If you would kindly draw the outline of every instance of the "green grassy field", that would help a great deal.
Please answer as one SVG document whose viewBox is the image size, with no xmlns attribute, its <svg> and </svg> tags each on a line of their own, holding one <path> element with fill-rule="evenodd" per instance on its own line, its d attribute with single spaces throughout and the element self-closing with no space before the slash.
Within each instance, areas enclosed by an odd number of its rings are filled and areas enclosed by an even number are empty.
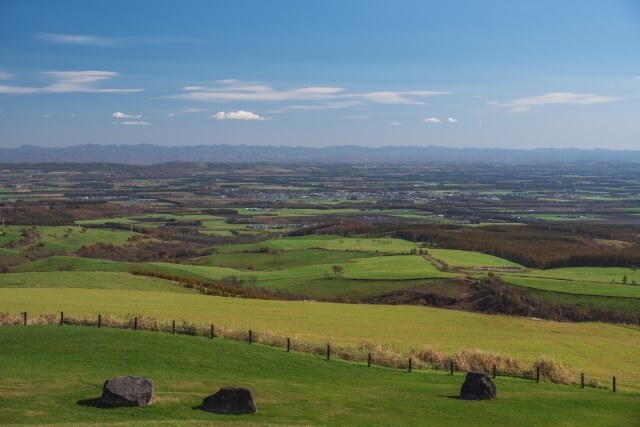
<svg viewBox="0 0 640 427">
<path fill-rule="evenodd" d="M 218 251 L 222 253 L 243 252 L 248 252 L 257 251 L 263 249 L 282 250 L 323 249 L 327 250 L 346 251 L 377 252 L 387 254 L 392 254 L 407 253 L 414 247 L 413 243 L 400 239 L 382 238 L 376 239 L 360 238 L 350 238 L 332 235 L 308 235 L 310 236 L 290 237 L 278 239 L 273 239 L 258 243 L 238 245 L 230 245 L 219 247 Z"/>
<path fill-rule="evenodd" d="M 489 402 L 473 402 L 456 400 L 463 378 L 461 374 L 451 376 L 436 372 L 407 372 L 335 361 L 326 361 L 319 357 L 238 342 L 126 330 L 41 326 L 21 327 L 0 327 L 0 364 L 0 424 L 129 425 L 382 425 L 397 426 L 430 425 L 459 426 L 472 419 L 475 426 L 494 426 L 499 419 L 500 425 L 511 426 L 531 425 L 632 426 L 639 418 L 638 393 L 580 388 L 499 377 L 495 380 L 500 398 Z M 98 402 L 103 382 L 114 375 L 143 375 L 154 380 L 157 392 L 156 402 L 149 407 L 105 409 Z M 224 416 L 205 412 L 198 408 L 203 397 L 226 385 L 250 387 L 255 393 L 258 409 L 256 415 Z"/>
<path fill-rule="evenodd" d="M 71 251 L 77 250 L 84 245 L 100 243 L 101 242 L 116 245 L 123 245 L 127 243 L 129 238 L 135 234 L 128 231 L 105 229 L 85 229 L 83 232 L 79 227 L 59 226 L 39 226 L 35 229 L 40 235 L 41 239 L 37 242 L 42 244 L 44 249 L 61 252 L 66 250 Z M 21 239 L 20 230 L 25 227 L 19 226 L 5 226 L 6 235 L 0 237 L 0 245 L 4 245 L 10 241 Z M 27 245 L 17 248 L 19 251 L 32 245 Z"/>
<path fill-rule="evenodd" d="M 71 314 L 105 314 L 122 315 L 140 313 L 166 320 L 187 320 L 261 331 L 271 331 L 306 340 L 324 342 L 332 340 L 338 343 L 358 344 L 364 341 L 385 344 L 401 350 L 429 345 L 448 353 L 463 348 L 475 348 L 505 353 L 527 362 L 536 360 L 539 356 L 550 356 L 567 363 L 576 375 L 583 370 L 588 373 L 605 379 L 616 373 L 622 386 L 640 387 L 640 374 L 637 369 L 637 356 L 640 352 L 640 330 L 601 323 L 565 323 L 513 317 L 489 315 L 423 307 L 320 303 L 305 301 L 271 301 L 205 296 L 194 293 L 156 292 L 117 289 L 29 288 L 0 288 L 0 311 L 18 312 L 27 311 L 34 315 L 62 311 Z"/>
<path fill-rule="evenodd" d="M 337 297 L 360 298 L 427 283 L 433 280 L 440 280 L 456 277 L 457 274 L 442 272 L 438 270 L 421 256 L 378 256 L 368 253 L 317 250 L 319 251 L 291 251 L 272 254 L 233 253 L 207 256 L 198 260 L 198 265 L 154 262 L 148 263 L 126 263 L 76 257 L 51 257 L 24 264 L 16 268 L 15 272 L 50 271 L 93 271 L 126 272 L 139 271 L 206 280 L 219 280 L 234 276 L 239 279 L 255 278 L 255 286 L 315 297 Z M 331 266 L 340 264 L 344 269 L 343 274 L 334 274 Z M 253 270 L 246 267 L 256 268 L 256 264 L 259 269 Z M 230 264 L 235 267 L 221 267 Z M 244 265 L 251 262 L 250 266 Z"/>
<path fill-rule="evenodd" d="M 502 279 L 508 283 L 530 288 L 574 294 L 621 297 L 638 299 L 637 304 L 640 305 L 640 286 L 636 285 L 610 284 L 599 282 L 580 280 L 558 279 L 550 279 L 538 277 L 531 277 L 512 275 L 501 275 Z"/>
<path fill-rule="evenodd" d="M 76 272 L 38 272 L 5 274 L 0 277 L 0 288 L 75 288 L 90 289 L 152 291 L 159 292 L 194 293 L 195 291 L 185 288 L 172 281 L 165 280 L 142 276 L 136 276 L 126 273 L 96 272 Z"/>
<path fill-rule="evenodd" d="M 475 267 L 518 268 L 523 268 L 518 264 L 505 259 L 477 252 L 445 249 L 428 249 L 428 253 L 437 259 L 447 264 L 452 267 L 456 267 L 471 268 Z"/>
</svg>

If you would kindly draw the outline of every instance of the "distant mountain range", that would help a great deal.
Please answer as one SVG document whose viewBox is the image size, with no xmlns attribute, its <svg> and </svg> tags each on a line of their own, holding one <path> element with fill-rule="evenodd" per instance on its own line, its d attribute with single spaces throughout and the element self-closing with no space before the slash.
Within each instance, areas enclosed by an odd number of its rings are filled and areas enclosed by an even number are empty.
<svg viewBox="0 0 640 427">
<path fill-rule="evenodd" d="M 235 163 L 263 162 L 268 163 L 325 163 L 442 162 L 532 163 L 541 162 L 633 162 L 640 163 L 640 150 L 572 149 L 557 149 L 549 148 L 525 150 L 521 149 L 450 148 L 434 146 L 420 147 L 411 146 L 383 147 L 375 148 L 351 145 L 316 148 L 304 147 L 245 145 L 206 145 L 175 147 L 146 144 L 132 145 L 100 145 L 88 144 L 69 147 L 54 148 L 27 145 L 13 148 L 0 148 L 0 163 L 39 163 L 46 162 L 69 163 L 101 163 L 150 164 L 178 161 L 190 162 Z"/>
</svg>

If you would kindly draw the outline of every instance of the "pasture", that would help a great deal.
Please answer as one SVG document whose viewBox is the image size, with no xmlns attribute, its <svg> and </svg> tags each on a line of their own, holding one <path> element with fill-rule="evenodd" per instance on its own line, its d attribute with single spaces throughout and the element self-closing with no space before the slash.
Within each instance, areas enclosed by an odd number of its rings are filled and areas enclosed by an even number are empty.
<svg viewBox="0 0 640 427">
<path fill-rule="evenodd" d="M 16 312 L 27 311 L 34 315 L 62 311 L 71 314 L 89 314 L 106 313 L 116 315 L 140 313 L 165 320 L 186 320 L 203 323 L 215 323 L 248 330 L 271 331 L 310 341 L 321 342 L 333 341 L 344 344 L 377 343 L 400 349 L 416 348 L 429 345 L 446 352 L 452 352 L 464 348 L 474 348 L 504 353 L 524 361 L 533 361 L 542 356 L 549 356 L 566 363 L 577 376 L 580 370 L 604 379 L 615 373 L 619 378 L 621 386 L 640 388 L 640 375 L 637 370 L 637 356 L 640 352 L 640 330 L 603 323 L 566 323 L 523 318 L 491 315 L 423 307 L 322 303 L 307 301 L 271 301 L 205 296 L 195 293 L 185 293 L 115 289 L 43 288 L 2 288 L 0 290 L 0 311 Z"/>
<path fill-rule="evenodd" d="M 384 368 L 364 366 L 297 353 L 286 353 L 279 349 L 224 340 L 170 335 L 140 331 L 47 326 L 0 327 L 0 362 L 4 367 L 0 372 L 0 424 L 35 424 L 166 425 L 271 425 L 278 424 L 369 425 L 383 422 L 388 425 L 424 425 L 425 419 L 434 424 L 457 426 L 472 418 L 477 426 L 494 426 L 497 418 L 505 426 L 565 424 L 608 426 L 632 425 L 638 417 L 638 393 L 588 389 L 499 377 L 496 381 L 500 398 L 490 402 L 469 402 L 456 399 L 463 379 L 461 374 L 450 376 L 440 372 L 405 372 Z M 155 380 L 157 401 L 149 407 L 105 409 L 98 402 L 103 382 L 112 375 L 144 375 Z M 230 417 L 208 413 L 198 409 L 203 397 L 226 385 L 249 387 L 255 392 L 258 407 L 257 414 Z"/>
</svg>

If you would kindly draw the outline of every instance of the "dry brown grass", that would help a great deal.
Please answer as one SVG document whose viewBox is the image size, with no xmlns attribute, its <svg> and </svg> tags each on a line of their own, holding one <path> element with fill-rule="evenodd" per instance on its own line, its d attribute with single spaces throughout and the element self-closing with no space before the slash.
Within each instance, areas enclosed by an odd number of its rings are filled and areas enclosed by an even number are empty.
<svg viewBox="0 0 640 427">
<path fill-rule="evenodd" d="M 566 384 L 575 384 L 574 376 L 566 365 L 548 357 L 540 358 L 533 363 L 527 363 L 504 354 L 474 349 L 461 349 L 452 354 L 447 354 L 431 347 L 424 347 L 404 352 L 375 343 L 364 342 L 359 345 L 345 345 L 333 342 L 323 343 L 301 340 L 296 337 L 290 340 L 291 350 L 316 355 L 326 355 L 328 343 L 331 349 L 331 357 L 357 362 L 366 362 L 371 354 L 372 364 L 393 368 L 406 369 L 411 358 L 413 369 L 433 369 L 448 370 L 452 361 L 456 371 L 477 371 L 492 372 L 494 365 L 498 375 L 518 377 L 535 378 L 536 368 L 540 368 L 540 380 Z M 101 315 L 101 327 L 133 329 L 137 318 L 137 329 L 170 333 L 174 330 L 172 322 L 164 321 L 140 314 L 130 314 L 120 317 Z M 286 348 L 287 337 L 270 331 L 252 331 L 252 339 L 254 343 L 283 348 Z M 210 337 L 211 325 L 199 324 L 183 320 L 175 323 L 175 333 L 188 335 Z M 249 331 L 223 326 L 215 325 L 214 333 L 216 337 L 246 342 L 249 338 Z M 64 316 L 64 325 L 87 326 L 98 326 L 98 316 Z M 60 321 L 60 313 L 53 313 L 28 318 L 28 325 L 58 325 Z M 22 325 L 24 321 L 23 315 L 0 312 L 0 326 Z"/>
</svg>

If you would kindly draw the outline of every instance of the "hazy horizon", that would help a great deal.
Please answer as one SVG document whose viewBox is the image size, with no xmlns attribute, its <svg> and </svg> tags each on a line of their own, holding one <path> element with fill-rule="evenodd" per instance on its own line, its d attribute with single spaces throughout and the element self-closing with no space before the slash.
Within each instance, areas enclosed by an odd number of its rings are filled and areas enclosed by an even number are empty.
<svg viewBox="0 0 640 427">
<path fill-rule="evenodd" d="M 327 2 L 312 4 L 291 1 L 226 3 L 193 2 L 186 4 L 158 1 L 93 3 L 78 1 L 47 2 L 26 0 L 0 2 L 0 148 L 23 146 L 64 147 L 87 144 L 154 144 L 163 146 L 228 145 L 260 145 L 320 148 L 347 145 L 373 147 L 394 146 L 521 149 L 558 148 L 636 150 L 638 146 L 640 99 L 640 7 L 633 1 L 536 2 L 527 4 L 504 1 L 472 2 Z"/>
</svg>

